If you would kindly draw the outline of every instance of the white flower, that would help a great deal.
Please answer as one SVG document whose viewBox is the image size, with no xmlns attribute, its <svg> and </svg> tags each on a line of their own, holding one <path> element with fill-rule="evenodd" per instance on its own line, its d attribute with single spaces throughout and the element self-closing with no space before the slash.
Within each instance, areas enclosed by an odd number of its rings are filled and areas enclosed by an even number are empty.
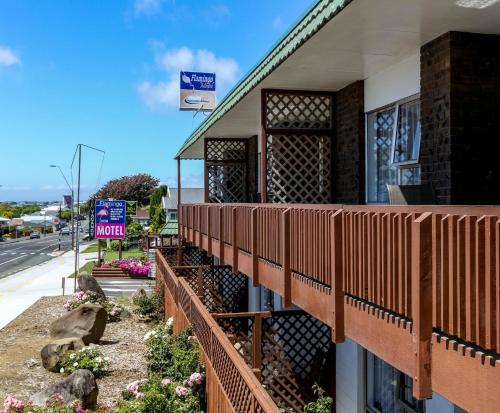
<svg viewBox="0 0 500 413">
<path fill-rule="evenodd" d="M 105 358 L 104 356 L 104 359 L 106 362 L 110 360 L 110 358 L 106 356 Z"/>
<path fill-rule="evenodd" d="M 61 368 L 60 371 L 60 373 L 64 373 L 65 369 L 64 371 L 64 368 Z"/>
<path fill-rule="evenodd" d="M 77 367 L 78 365 L 78 363 L 76 362 L 72 364 L 74 365 L 72 366 Z"/>
<path fill-rule="evenodd" d="M 96 359 L 97 364 L 98 363 L 101 363 L 102 361 L 102 357 L 98 356 Z"/>
<path fill-rule="evenodd" d="M 77 356 L 75 355 L 77 354 L 73 353 L 71 354 L 70 355 L 70 359 L 73 359 Z"/>
<path fill-rule="evenodd" d="M 156 331 L 155 330 L 151 330 L 145 334 L 143 340 L 146 341 L 151 337 L 152 337 L 156 335 Z"/>
<path fill-rule="evenodd" d="M 170 317 L 166 322 L 166 326 L 169 327 L 171 327 L 172 326 L 174 322 L 174 318 L 172 317 Z"/>
</svg>

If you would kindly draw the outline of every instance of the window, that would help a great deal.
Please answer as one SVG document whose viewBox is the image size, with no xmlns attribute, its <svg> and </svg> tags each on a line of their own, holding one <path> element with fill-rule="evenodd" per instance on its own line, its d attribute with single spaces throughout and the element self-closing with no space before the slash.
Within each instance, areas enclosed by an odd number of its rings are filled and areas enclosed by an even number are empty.
<svg viewBox="0 0 500 413">
<path fill-rule="evenodd" d="M 420 183 L 420 167 L 418 163 L 420 146 L 420 102 L 417 98 L 412 100 L 402 101 L 382 109 L 367 114 L 366 136 L 367 142 L 366 156 L 367 170 L 367 203 L 388 203 L 387 184 L 411 185 Z"/>
<path fill-rule="evenodd" d="M 366 393 L 367 411 L 371 413 L 424 413 L 424 401 L 419 401 L 413 398 L 412 393 L 412 379 L 377 357 L 371 353 L 366 352 Z"/>
<path fill-rule="evenodd" d="M 168 217 L 169 220 L 177 220 L 177 212 L 169 212 Z"/>
</svg>

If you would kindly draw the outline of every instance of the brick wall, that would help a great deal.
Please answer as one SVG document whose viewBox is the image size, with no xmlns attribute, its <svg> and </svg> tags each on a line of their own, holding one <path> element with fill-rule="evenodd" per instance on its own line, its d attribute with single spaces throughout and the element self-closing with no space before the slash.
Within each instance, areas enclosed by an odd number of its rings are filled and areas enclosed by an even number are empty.
<svg viewBox="0 0 500 413">
<path fill-rule="evenodd" d="M 365 150 L 364 81 L 357 81 L 337 92 L 335 96 L 335 125 L 333 167 L 333 187 L 336 203 L 365 204 Z"/>
<path fill-rule="evenodd" d="M 500 47 L 500 36 L 457 32 L 449 32 L 423 46 L 421 50 L 421 103 L 422 135 L 421 148 L 422 182 L 433 182 L 439 204 L 500 204 L 500 198 L 500 151 L 500 54 L 496 52 Z"/>
</svg>

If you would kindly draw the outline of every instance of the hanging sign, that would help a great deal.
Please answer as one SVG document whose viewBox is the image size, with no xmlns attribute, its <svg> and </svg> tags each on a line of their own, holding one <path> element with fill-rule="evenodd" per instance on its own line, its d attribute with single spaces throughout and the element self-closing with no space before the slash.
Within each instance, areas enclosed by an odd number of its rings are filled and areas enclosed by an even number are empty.
<svg viewBox="0 0 500 413">
<path fill-rule="evenodd" d="M 126 214 L 126 201 L 122 200 L 96 200 L 95 207 L 95 237 L 98 239 L 125 239 Z"/>
<path fill-rule="evenodd" d="M 180 71 L 180 110 L 191 111 L 211 111 L 215 109 L 216 103 L 216 78 L 215 73 L 192 72 L 186 71 Z"/>
<path fill-rule="evenodd" d="M 137 215 L 137 201 L 126 201 L 126 215 L 129 216 L 133 216 Z"/>
</svg>

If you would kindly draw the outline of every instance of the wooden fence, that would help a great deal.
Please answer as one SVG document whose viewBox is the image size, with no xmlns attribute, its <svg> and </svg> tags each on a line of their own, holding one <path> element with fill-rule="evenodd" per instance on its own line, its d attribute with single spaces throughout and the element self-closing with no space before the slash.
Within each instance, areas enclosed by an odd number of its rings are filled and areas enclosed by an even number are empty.
<svg viewBox="0 0 500 413">
<path fill-rule="evenodd" d="M 157 264 L 157 278 L 164 284 L 165 296 L 165 317 L 174 316 L 174 333 L 178 332 L 189 324 L 193 325 L 194 331 L 203 351 L 206 363 L 207 385 L 207 402 L 208 412 L 227 413 L 278 413 L 279 409 L 262 386 L 258 379 L 238 353 L 222 330 L 206 309 L 190 286 L 187 280 L 177 277 L 162 253 L 158 250 L 156 254 Z"/>
</svg>

